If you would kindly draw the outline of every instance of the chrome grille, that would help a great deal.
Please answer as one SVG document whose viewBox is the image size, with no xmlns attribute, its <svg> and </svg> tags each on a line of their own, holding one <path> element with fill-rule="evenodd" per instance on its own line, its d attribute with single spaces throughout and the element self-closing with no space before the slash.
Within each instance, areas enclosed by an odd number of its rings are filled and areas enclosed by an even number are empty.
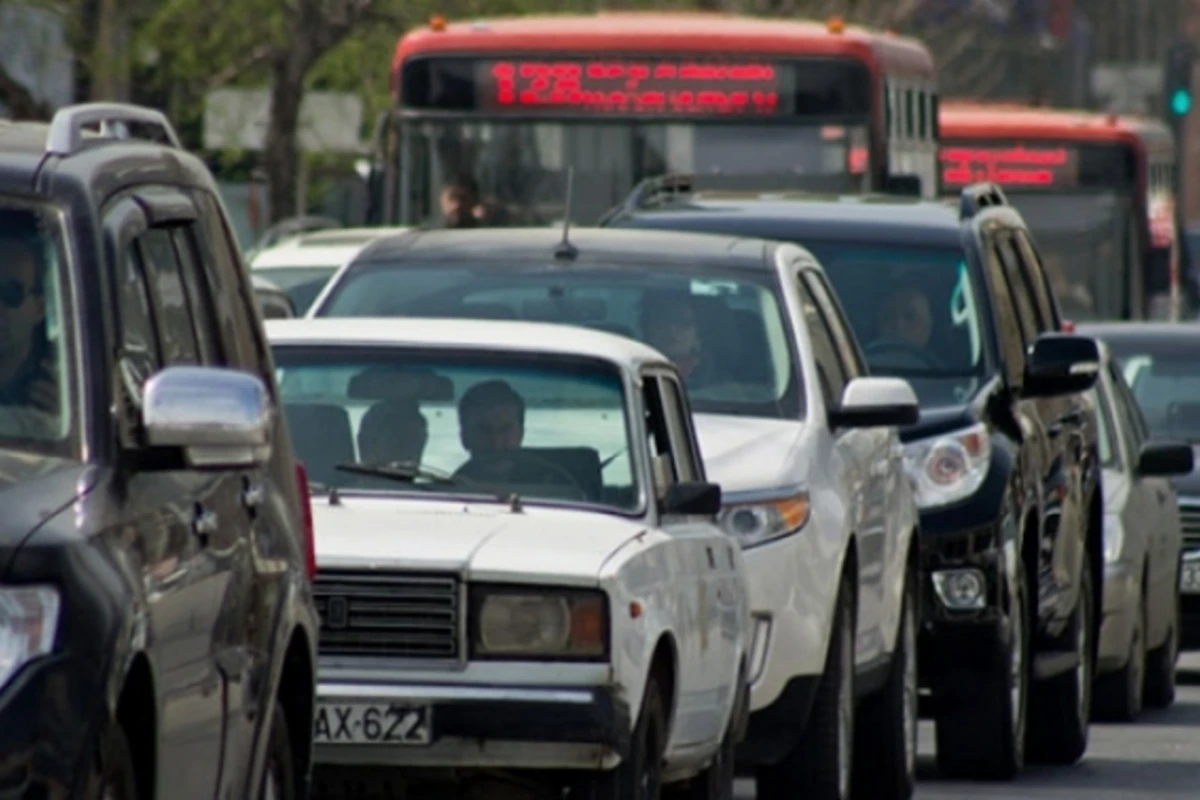
<svg viewBox="0 0 1200 800">
<path fill-rule="evenodd" d="M 1200 549 L 1200 504 L 1186 503 L 1180 502 L 1179 510 L 1184 551 Z"/>
<path fill-rule="evenodd" d="M 322 655 L 383 657 L 413 659 L 455 660 L 459 658 L 462 625 L 460 581 L 456 576 L 443 574 L 349 570 L 320 570 L 314 582 L 314 596 L 321 621 L 319 650 Z"/>
</svg>

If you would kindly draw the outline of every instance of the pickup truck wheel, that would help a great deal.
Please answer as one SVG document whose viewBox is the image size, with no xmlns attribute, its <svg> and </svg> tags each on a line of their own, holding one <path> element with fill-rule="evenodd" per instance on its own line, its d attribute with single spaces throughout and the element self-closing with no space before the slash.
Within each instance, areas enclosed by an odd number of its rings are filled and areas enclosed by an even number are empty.
<svg viewBox="0 0 1200 800">
<path fill-rule="evenodd" d="M 1028 661 L 1029 641 L 1027 588 L 1023 566 L 1018 565 L 1015 594 L 1010 603 L 1007 636 L 994 656 L 990 669 L 981 671 L 967 670 L 947 676 L 937 698 L 936 731 L 937 764 L 942 773 L 953 778 L 1010 780 L 1024 768 L 1025 733 L 1027 721 L 1030 670 Z"/>
<path fill-rule="evenodd" d="M 898 629 L 886 684 L 877 696 L 869 698 L 860 710 L 856 723 L 854 792 L 856 796 L 868 800 L 909 800 L 915 791 L 917 754 L 918 698 L 917 652 L 915 608 L 913 593 L 916 576 L 910 576 L 906 583 Z"/>
<path fill-rule="evenodd" d="M 657 680 L 652 674 L 646 685 L 641 713 L 631 739 L 629 755 L 615 768 L 594 774 L 583 788 L 582 797 L 588 800 L 659 800 L 662 793 L 661 775 L 663 758 L 666 746 L 666 722 L 664 704 Z"/>
<path fill-rule="evenodd" d="M 1093 693 L 1093 711 L 1097 719 L 1117 722 L 1133 722 L 1143 709 L 1143 691 L 1146 680 L 1145 668 L 1147 656 L 1146 640 L 1147 605 L 1144 585 L 1139 585 L 1138 599 L 1130 637 L 1129 653 L 1125 665 L 1118 671 L 1097 677 Z"/>
<path fill-rule="evenodd" d="M 855 711 L 854 664 L 855 621 L 853 607 L 854 583 L 847 578 L 843 578 L 835 611 L 825 669 L 817 688 L 806 729 L 796 747 L 779 763 L 760 770 L 757 776 L 757 799 L 762 800 L 792 800 L 801 796 L 808 800 L 846 800 L 850 797 L 853 774 Z"/>
<path fill-rule="evenodd" d="M 1164 643 L 1147 654 L 1144 696 L 1144 702 L 1147 707 L 1161 709 L 1169 708 L 1174 703 L 1176 692 L 1176 675 L 1180 638 L 1180 597 L 1178 589 L 1179 581 L 1177 576 L 1174 584 L 1172 613 L 1168 634 Z"/>
<path fill-rule="evenodd" d="M 1064 673 L 1037 683 L 1031 689 L 1031 722 L 1028 730 L 1027 749 L 1031 762 L 1059 765 L 1075 764 L 1083 755 L 1088 743 L 1092 688 L 1094 673 L 1094 638 L 1092 578 L 1087 551 L 1083 555 L 1079 595 L 1068 631 L 1069 639 L 1077 657 L 1077 666 Z"/>
<path fill-rule="evenodd" d="M 96 783 L 95 800 L 139 800 L 139 795 L 133 758 L 127 736 L 119 724 L 110 724 L 102 736 L 97 757 L 97 768 L 99 779 Z"/>
<path fill-rule="evenodd" d="M 296 799 L 295 778 L 295 769 L 286 717 L 281 706 L 275 702 L 271 721 L 266 760 L 259 795 L 260 800 L 292 800 Z"/>
</svg>

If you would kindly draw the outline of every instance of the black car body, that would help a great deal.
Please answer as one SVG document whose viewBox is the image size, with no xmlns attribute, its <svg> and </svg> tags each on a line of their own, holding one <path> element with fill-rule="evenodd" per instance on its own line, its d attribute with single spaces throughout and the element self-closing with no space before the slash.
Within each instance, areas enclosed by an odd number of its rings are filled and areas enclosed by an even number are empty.
<svg viewBox="0 0 1200 800">
<path fill-rule="evenodd" d="M 1092 323 L 1079 329 L 1107 343 L 1114 360 L 1120 363 L 1152 436 L 1189 442 L 1200 461 L 1200 325 L 1193 323 L 1133 322 L 1127 323 Z M 1193 469 L 1192 473 L 1172 478 L 1178 501 L 1183 538 L 1183 562 L 1180 566 L 1181 648 L 1200 649 L 1200 469 Z"/>
<path fill-rule="evenodd" d="M 964 775 L 1010 777 L 1022 767 L 1026 740 L 1035 759 L 1059 763 L 1076 761 L 1087 747 L 1087 700 L 1094 667 L 1102 575 L 1102 504 L 1094 406 L 1083 393 L 1095 383 L 1099 355 L 1095 340 L 1064 334 L 1056 302 L 1023 221 L 994 186 L 978 185 L 964 190 L 961 207 L 884 196 L 836 197 L 697 190 L 691 179 L 669 178 L 644 185 L 604 219 L 605 226 L 751 236 L 798 242 L 821 261 L 851 321 L 873 372 L 910 378 L 923 404 L 919 423 L 901 431 L 910 457 L 927 465 L 938 450 L 969 464 L 968 447 L 981 454 L 974 478 L 943 502 L 921 502 L 921 552 L 924 587 L 920 669 L 938 725 L 938 759 L 945 771 Z M 969 374 L 881 367 L 881 356 L 873 356 L 867 303 L 890 287 L 893 262 L 935 263 L 957 264 L 959 277 L 948 318 L 967 308 L 977 329 Z M 1030 636 L 1012 635 L 1029 627 Z"/>
<path fill-rule="evenodd" d="M 0 646 L 0 795 L 25 797 L 258 798 L 268 778 L 277 797 L 305 796 L 308 783 L 317 622 L 310 584 L 312 564 L 307 489 L 292 457 L 287 431 L 275 407 L 274 370 L 252 291 L 213 178 L 201 162 L 180 149 L 174 131 L 158 111 L 116 104 L 92 104 L 61 109 L 50 124 L 0 122 L 0 363 L 17 352 L 19 320 L 45 360 L 29 369 L 37 382 L 9 382 L 0 390 L 0 634 L 15 634 Z M 157 139 L 133 139 L 135 128 Z"/>
</svg>

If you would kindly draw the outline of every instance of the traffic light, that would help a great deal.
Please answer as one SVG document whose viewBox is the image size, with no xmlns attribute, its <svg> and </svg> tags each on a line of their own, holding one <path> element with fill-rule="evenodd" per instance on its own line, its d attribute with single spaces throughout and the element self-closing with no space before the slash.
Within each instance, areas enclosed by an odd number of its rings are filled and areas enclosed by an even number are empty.
<svg viewBox="0 0 1200 800">
<path fill-rule="evenodd" d="M 1180 121 L 1189 114 L 1193 106 L 1192 83 L 1193 62 L 1195 55 L 1194 47 L 1189 42 L 1178 42 L 1169 49 L 1166 57 L 1164 95 L 1167 116 L 1170 121 Z"/>
</svg>

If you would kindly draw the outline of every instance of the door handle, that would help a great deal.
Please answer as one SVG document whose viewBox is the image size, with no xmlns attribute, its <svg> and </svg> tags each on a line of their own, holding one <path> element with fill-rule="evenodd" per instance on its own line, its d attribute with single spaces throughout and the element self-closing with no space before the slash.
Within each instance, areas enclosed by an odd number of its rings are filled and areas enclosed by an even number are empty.
<svg viewBox="0 0 1200 800">
<path fill-rule="evenodd" d="M 261 505 L 265 497 L 265 490 L 262 484 L 248 479 L 244 480 L 242 496 L 243 505 L 248 509 L 254 509 Z"/>
<path fill-rule="evenodd" d="M 203 540 L 217 532 L 218 526 L 218 518 L 215 513 L 197 505 L 196 514 L 193 523 L 193 532 Z"/>
</svg>

